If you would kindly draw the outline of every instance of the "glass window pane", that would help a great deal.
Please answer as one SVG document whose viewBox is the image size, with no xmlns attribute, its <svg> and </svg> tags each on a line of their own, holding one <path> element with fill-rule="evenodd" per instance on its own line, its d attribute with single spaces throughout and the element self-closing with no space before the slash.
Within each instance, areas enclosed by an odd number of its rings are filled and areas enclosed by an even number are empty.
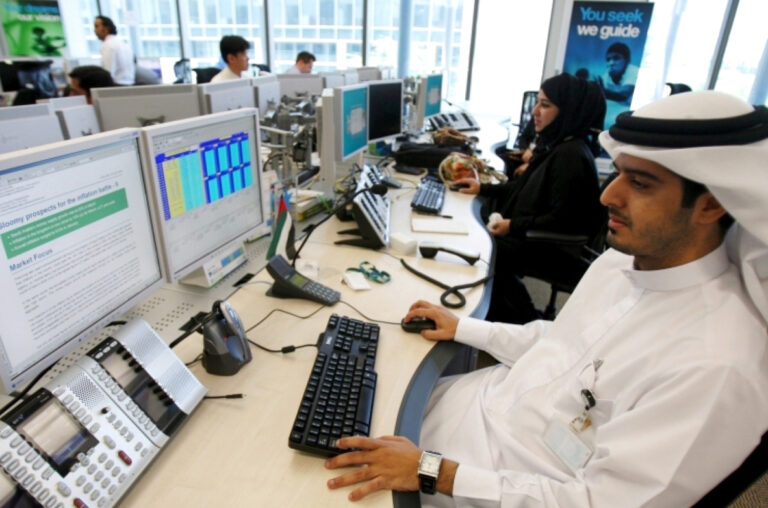
<svg viewBox="0 0 768 508">
<path fill-rule="evenodd" d="M 765 29 L 765 0 L 740 0 L 716 84 L 715 89 L 735 95 L 749 102 L 760 98 L 753 98 L 751 94 L 761 58 L 768 42 Z"/>
<path fill-rule="evenodd" d="M 225 65 L 220 56 L 219 41 L 223 35 L 241 35 L 252 45 L 249 54 L 251 63 L 260 63 L 266 60 L 264 47 L 264 29 L 263 25 L 264 13 L 264 0 L 178 0 L 186 3 L 190 12 L 194 9 L 201 9 L 205 14 L 205 19 L 203 23 L 198 22 L 198 18 L 190 17 L 191 59 L 195 67 L 197 62 L 221 66 Z"/>
<path fill-rule="evenodd" d="M 470 96 L 473 112 L 485 115 L 496 115 L 500 119 L 510 117 L 516 124 L 519 120 L 523 91 L 538 90 L 541 80 L 552 8 L 552 0 L 532 2 L 528 0 L 507 0 L 487 9 L 482 1 L 478 10 L 477 36 L 472 73 Z M 500 44 L 505 48 L 515 48 L 509 61 L 500 64 L 499 56 Z M 469 4 L 464 3 L 465 8 L 470 9 Z M 520 16 L 520 12 L 525 12 L 525 16 Z M 459 62 L 463 59 L 460 53 Z"/>
</svg>

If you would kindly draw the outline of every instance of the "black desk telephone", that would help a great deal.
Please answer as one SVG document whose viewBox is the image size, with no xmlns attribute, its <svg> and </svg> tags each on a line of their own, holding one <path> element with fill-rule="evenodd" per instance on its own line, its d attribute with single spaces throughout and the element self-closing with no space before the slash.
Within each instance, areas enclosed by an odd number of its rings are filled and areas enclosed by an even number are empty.
<svg viewBox="0 0 768 508">
<path fill-rule="evenodd" d="M 202 363 L 207 372 L 216 375 L 233 375 L 239 371 L 241 367 L 251 361 L 252 356 L 244 328 L 237 313 L 227 301 L 218 301 L 214 303 L 212 311 L 203 323 L 204 348 L 203 352 Z"/>
<path fill-rule="evenodd" d="M 309 279 L 298 272 L 280 255 L 275 255 L 269 261 L 266 268 L 269 274 L 275 280 L 267 295 L 282 298 L 297 298 L 311 300 L 326 305 L 332 305 L 340 300 L 340 293 L 328 287 Z"/>
</svg>

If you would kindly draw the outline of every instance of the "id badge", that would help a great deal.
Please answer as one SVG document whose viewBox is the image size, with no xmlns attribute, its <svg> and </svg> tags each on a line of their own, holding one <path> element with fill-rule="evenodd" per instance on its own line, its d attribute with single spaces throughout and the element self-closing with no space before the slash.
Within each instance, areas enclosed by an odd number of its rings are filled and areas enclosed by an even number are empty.
<svg viewBox="0 0 768 508">
<path fill-rule="evenodd" d="M 544 435 L 544 441 L 551 451 L 556 455 L 575 473 L 586 465 L 593 453 L 589 446 L 584 443 L 569 427 L 569 426 L 558 420 L 553 420 L 548 426 Z"/>
</svg>

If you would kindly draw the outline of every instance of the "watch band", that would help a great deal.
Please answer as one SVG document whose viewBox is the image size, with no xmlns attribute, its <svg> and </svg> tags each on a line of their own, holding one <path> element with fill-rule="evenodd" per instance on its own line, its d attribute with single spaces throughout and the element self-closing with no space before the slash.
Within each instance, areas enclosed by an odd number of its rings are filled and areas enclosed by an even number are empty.
<svg viewBox="0 0 768 508">
<path fill-rule="evenodd" d="M 420 474 L 419 479 L 420 491 L 425 494 L 434 495 L 436 492 L 436 478 L 424 474 Z"/>
</svg>

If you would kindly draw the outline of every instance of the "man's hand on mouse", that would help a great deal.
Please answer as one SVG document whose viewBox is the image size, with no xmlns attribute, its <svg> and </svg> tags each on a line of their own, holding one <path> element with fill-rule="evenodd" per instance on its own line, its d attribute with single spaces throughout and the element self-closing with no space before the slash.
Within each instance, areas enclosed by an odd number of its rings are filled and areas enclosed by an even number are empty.
<svg viewBox="0 0 768 508">
<path fill-rule="evenodd" d="M 420 333 L 424 338 L 437 341 L 442 340 L 452 340 L 455 335 L 459 320 L 459 318 L 443 307 L 421 300 L 412 304 L 404 319 L 407 322 L 416 317 L 420 317 L 432 319 L 437 327 L 433 330 L 424 330 Z"/>
<path fill-rule="evenodd" d="M 480 188 L 480 184 L 478 180 L 473 178 L 463 178 L 455 181 L 453 185 L 459 186 L 459 192 L 466 194 L 478 194 Z"/>
</svg>

